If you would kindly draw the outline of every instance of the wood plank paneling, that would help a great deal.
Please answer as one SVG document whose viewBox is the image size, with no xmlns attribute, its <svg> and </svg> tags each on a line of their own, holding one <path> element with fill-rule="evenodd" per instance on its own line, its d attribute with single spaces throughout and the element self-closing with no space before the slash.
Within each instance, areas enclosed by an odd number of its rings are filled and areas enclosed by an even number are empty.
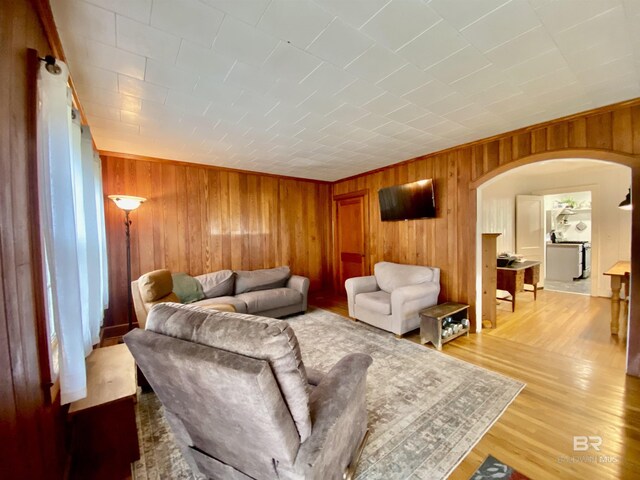
<svg viewBox="0 0 640 480">
<path fill-rule="evenodd" d="M 330 279 L 331 184 L 326 183 L 219 169 L 191 164 L 119 157 L 103 155 L 103 179 L 105 196 L 118 193 L 143 196 L 149 200 L 132 213 L 132 278 L 161 267 L 196 275 L 227 268 L 250 270 L 288 264 L 294 273 L 310 277 L 312 290 L 323 288 L 323 279 Z M 107 227 L 110 282 L 110 307 L 104 323 L 108 327 L 126 323 L 127 286 L 123 212 L 106 198 L 105 208 Z"/>
<path fill-rule="evenodd" d="M 410 160 L 333 183 L 333 195 L 344 194 L 365 188 L 369 190 L 369 264 L 371 268 L 380 260 L 440 267 L 442 273 L 440 301 L 455 301 L 471 304 L 470 313 L 475 317 L 476 251 L 476 193 L 474 182 L 486 175 L 504 168 L 533 154 L 560 152 L 587 147 L 603 152 L 603 160 L 607 151 L 631 155 L 640 155 L 640 111 L 636 101 L 526 129 Z M 381 188 L 424 178 L 434 178 L 438 218 L 381 223 L 378 205 L 377 191 Z M 640 239 L 634 239 L 634 249 L 639 250 Z M 633 312 L 636 324 L 640 319 L 640 312 Z M 621 185 L 621 199 L 627 186 Z M 631 167 L 639 169 L 639 161 Z M 640 258 L 640 250 L 632 254 Z M 640 297 L 640 286 L 637 292 L 635 297 Z"/>
<path fill-rule="evenodd" d="M 63 478 L 64 445 L 61 409 L 58 403 L 51 404 L 48 398 L 49 385 L 42 384 L 50 378 L 47 355 L 40 355 L 40 346 L 46 346 L 46 340 L 41 272 L 37 201 L 37 191 L 35 111 L 36 107 L 35 74 L 39 66 L 37 56 L 49 54 L 51 49 L 38 15 L 35 3 L 27 0 L 17 0 L 2 3 L 0 18 L 0 60 L 3 66 L 0 76 L 0 180 L 0 422 L 0 443 L 4 446 L 0 451 L 2 478 Z"/>
</svg>

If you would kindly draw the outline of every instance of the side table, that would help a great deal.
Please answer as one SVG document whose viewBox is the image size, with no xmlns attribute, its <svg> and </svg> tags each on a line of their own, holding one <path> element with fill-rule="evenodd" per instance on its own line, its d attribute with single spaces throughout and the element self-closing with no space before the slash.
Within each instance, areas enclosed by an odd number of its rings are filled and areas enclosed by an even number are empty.
<svg viewBox="0 0 640 480">
<path fill-rule="evenodd" d="M 431 307 L 420 311 L 420 330 L 421 344 L 425 344 L 430 341 L 438 350 L 442 350 L 442 345 L 462 335 L 468 335 L 469 331 L 469 326 L 464 327 L 459 331 L 445 338 L 442 337 L 442 323 L 445 318 L 450 317 L 455 324 L 463 319 L 468 319 L 468 305 L 450 302 Z"/>
</svg>

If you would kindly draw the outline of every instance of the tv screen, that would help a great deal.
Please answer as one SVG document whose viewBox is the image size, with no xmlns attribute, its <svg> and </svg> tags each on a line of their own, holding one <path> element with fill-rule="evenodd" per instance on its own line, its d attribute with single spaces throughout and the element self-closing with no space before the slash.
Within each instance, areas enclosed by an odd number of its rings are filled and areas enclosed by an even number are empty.
<svg viewBox="0 0 640 480">
<path fill-rule="evenodd" d="M 432 178 L 409 183 L 380 189 L 378 193 L 379 197 L 381 217 L 381 221 L 391 221 L 424 218 L 431 218 L 436 216 L 434 191 Z"/>
</svg>

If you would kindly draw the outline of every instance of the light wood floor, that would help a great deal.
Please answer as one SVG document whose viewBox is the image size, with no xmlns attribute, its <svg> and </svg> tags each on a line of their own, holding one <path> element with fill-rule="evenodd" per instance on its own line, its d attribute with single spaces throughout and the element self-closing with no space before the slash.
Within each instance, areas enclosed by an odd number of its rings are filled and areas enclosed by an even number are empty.
<svg viewBox="0 0 640 480">
<path fill-rule="evenodd" d="M 625 348 L 609 335 L 609 300 L 542 290 L 534 303 L 532 294 L 519 294 L 517 312 L 511 313 L 511 305 L 505 302 L 498 307 L 498 328 L 458 339 L 445 345 L 443 353 L 525 382 L 527 386 L 454 472 L 451 479 L 468 479 L 489 453 L 533 479 L 607 479 L 611 478 L 640 479 L 640 379 L 626 376 L 624 372 Z M 573 435 L 602 436 L 601 452 L 573 452 Z M 346 299 L 329 295 L 321 295 L 312 299 L 313 305 L 347 316 Z M 419 342 L 418 333 L 411 333 L 406 339 Z"/>
</svg>

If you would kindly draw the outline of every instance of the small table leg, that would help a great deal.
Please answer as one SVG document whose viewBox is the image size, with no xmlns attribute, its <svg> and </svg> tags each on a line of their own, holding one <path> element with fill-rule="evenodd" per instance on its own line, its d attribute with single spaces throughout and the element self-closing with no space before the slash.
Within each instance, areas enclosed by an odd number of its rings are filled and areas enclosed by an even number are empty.
<svg viewBox="0 0 640 480">
<path fill-rule="evenodd" d="M 629 276 L 627 275 L 622 279 L 622 283 L 624 287 L 624 300 L 620 300 L 624 303 L 623 314 L 619 324 L 619 328 L 618 335 L 620 340 L 625 340 L 627 332 L 627 325 L 629 309 Z"/>
<path fill-rule="evenodd" d="M 537 300 L 537 283 L 534 283 L 533 286 L 534 301 Z"/>
<path fill-rule="evenodd" d="M 617 335 L 619 331 L 620 302 L 621 281 L 620 277 L 616 275 L 611 275 L 611 287 L 612 291 L 611 304 L 611 322 L 610 327 L 612 335 Z"/>
</svg>

